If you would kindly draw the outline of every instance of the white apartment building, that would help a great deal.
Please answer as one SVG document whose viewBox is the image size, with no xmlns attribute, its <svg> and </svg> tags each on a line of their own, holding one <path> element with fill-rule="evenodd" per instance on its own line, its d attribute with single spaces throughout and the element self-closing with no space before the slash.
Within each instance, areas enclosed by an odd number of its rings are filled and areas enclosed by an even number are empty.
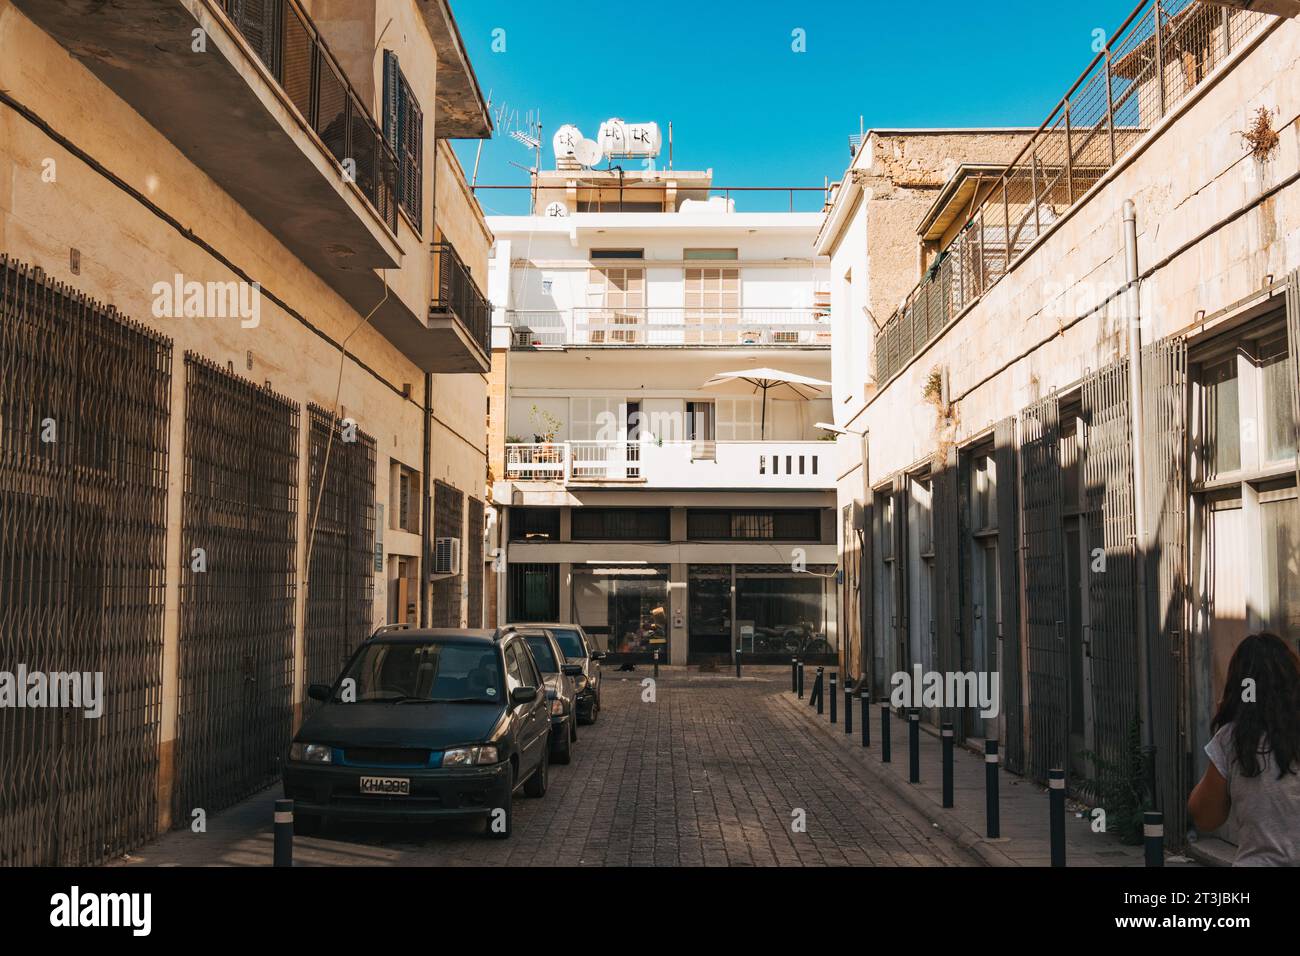
<svg viewBox="0 0 1300 956">
<path fill-rule="evenodd" d="M 570 168 L 543 172 L 533 181 L 532 215 L 489 217 L 496 240 L 489 270 L 496 354 L 505 359 L 505 386 L 496 413 L 505 418 L 493 489 L 505 552 L 498 566 L 498 603 L 504 620 L 577 621 L 615 656 L 675 663 L 772 657 L 796 651 L 832 657 L 838 644 L 835 605 L 834 446 L 815 425 L 830 419 L 830 358 L 826 263 L 811 251 L 822 215 L 811 212 L 744 212 L 745 199 L 711 194 L 711 172 L 639 171 L 635 173 Z M 769 377 L 710 383 L 721 374 L 767 369 Z M 756 386 L 790 376 L 812 384 Z"/>
</svg>

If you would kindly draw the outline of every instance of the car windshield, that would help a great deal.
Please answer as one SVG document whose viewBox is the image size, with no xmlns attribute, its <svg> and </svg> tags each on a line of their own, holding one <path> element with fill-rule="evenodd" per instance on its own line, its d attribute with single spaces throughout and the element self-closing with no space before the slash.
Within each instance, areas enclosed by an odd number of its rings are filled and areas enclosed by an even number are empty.
<svg viewBox="0 0 1300 956">
<path fill-rule="evenodd" d="M 556 673 L 560 670 L 550 644 L 545 635 L 526 635 L 525 637 L 540 671 L 545 674 Z"/>
<path fill-rule="evenodd" d="M 554 629 L 552 633 L 562 652 L 567 659 L 581 659 L 587 656 L 580 636 L 577 631 L 568 629 Z"/>
<path fill-rule="evenodd" d="M 495 647 L 481 643 L 429 642 L 379 642 L 365 646 L 344 675 L 344 680 L 352 679 L 356 702 L 475 702 L 500 703 L 503 683 L 499 658 Z"/>
</svg>

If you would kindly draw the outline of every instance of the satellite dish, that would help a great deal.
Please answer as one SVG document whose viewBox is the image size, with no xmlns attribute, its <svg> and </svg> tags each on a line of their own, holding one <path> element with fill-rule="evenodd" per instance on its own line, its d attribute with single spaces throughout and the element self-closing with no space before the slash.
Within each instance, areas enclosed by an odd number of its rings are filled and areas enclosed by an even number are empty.
<svg viewBox="0 0 1300 956">
<path fill-rule="evenodd" d="M 565 158 L 574 156 L 576 147 L 583 139 L 581 131 L 577 127 L 570 124 L 566 124 L 558 129 L 553 138 L 553 150 L 557 158 Z"/>
<path fill-rule="evenodd" d="M 573 155 L 582 166 L 593 167 L 600 162 L 604 154 L 599 144 L 594 141 L 582 138 L 576 145 Z"/>
<path fill-rule="evenodd" d="M 569 215 L 569 209 L 564 203 L 557 201 L 553 201 L 545 208 L 544 215 L 549 218 L 567 218 Z"/>
</svg>

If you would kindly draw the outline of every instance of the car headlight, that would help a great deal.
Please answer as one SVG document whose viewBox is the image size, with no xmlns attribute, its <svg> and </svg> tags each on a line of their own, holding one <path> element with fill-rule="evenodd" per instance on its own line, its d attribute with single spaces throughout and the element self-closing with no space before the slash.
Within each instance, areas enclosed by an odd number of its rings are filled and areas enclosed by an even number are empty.
<svg viewBox="0 0 1300 956">
<path fill-rule="evenodd" d="M 445 750 L 442 761 L 442 768 L 489 764 L 494 764 L 500 761 L 498 748 L 493 745 L 457 748 Z"/>
<path fill-rule="evenodd" d="M 566 710 L 564 702 L 558 699 L 551 700 L 550 709 L 551 716 L 561 716 L 565 714 Z"/>
<path fill-rule="evenodd" d="M 575 686 L 578 691 L 584 690 L 588 684 L 588 678 L 584 675 L 580 675 L 574 678 L 575 682 Z"/>
<path fill-rule="evenodd" d="M 323 764 L 333 764 L 333 747 L 324 745 L 309 743 L 293 742 L 290 747 L 290 761 Z"/>
</svg>

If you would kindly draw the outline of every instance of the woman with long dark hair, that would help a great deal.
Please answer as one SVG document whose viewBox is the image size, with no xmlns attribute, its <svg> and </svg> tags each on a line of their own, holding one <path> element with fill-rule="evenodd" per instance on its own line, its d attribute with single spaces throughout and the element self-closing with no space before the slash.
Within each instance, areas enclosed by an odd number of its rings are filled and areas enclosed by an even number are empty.
<svg viewBox="0 0 1300 956">
<path fill-rule="evenodd" d="M 1188 813 L 1198 829 L 1206 831 L 1220 828 L 1231 817 L 1238 850 L 1234 866 L 1300 866 L 1300 656 L 1275 634 L 1263 633 L 1249 635 L 1232 655 L 1221 701 L 1211 726 L 1214 736 L 1204 749 L 1211 762 L 1188 800 Z"/>
</svg>

